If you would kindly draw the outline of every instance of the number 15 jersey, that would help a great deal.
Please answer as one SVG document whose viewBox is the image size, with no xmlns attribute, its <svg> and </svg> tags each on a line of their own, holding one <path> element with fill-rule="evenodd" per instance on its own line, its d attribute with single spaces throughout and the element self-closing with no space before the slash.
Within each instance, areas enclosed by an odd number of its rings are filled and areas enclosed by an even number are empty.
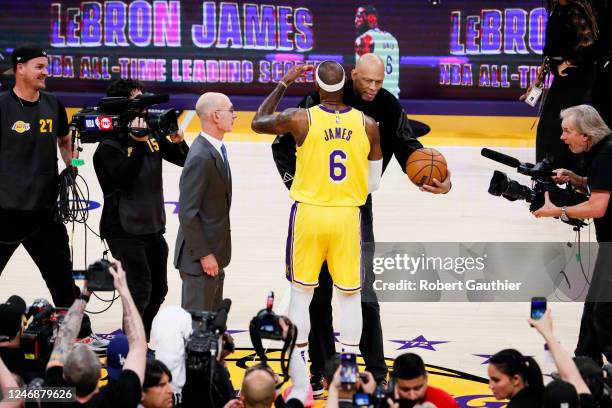
<svg viewBox="0 0 612 408">
<path fill-rule="evenodd" d="M 342 111 L 332 111 L 321 104 L 307 110 L 309 125 L 308 133 L 302 145 L 297 147 L 296 171 L 289 196 L 295 201 L 320 206 L 360 206 L 365 203 L 368 193 L 368 157 L 370 150 L 370 142 L 366 132 L 365 115 L 360 111 L 349 107 Z"/>
</svg>

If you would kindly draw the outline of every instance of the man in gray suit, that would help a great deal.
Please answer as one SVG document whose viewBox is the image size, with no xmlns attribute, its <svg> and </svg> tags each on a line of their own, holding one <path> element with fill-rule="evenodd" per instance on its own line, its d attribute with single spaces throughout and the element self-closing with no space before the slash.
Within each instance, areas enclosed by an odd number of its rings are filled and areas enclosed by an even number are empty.
<svg viewBox="0 0 612 408">
<path fill-rule="evenodd" d="M 180 178 L 179 219 L 180 223 L 175 250 L 174 264 L 179 271 L 183 282 L 182 291 L 182 308 L 189 310 L 215 310 L 223 296 L 224 268 L 230 263 L 231 253 L 230 220 L 229 213 L 232 195 L 231 173 L 226 151 L 223 141 L 224 134 L 231 131 L 236 115 L 230 99 L 224 94 L 210 92 L 202 95 L 197 101 L 196 112 L 200 120 L 202 130 L 191 146 Z"/>
</svg>

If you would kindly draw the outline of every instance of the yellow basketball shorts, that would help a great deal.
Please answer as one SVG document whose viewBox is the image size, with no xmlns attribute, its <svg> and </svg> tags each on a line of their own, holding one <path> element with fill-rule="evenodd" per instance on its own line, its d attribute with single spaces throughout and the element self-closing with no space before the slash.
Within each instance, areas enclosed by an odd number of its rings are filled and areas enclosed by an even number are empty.
<svg viewBox="0 0 612 408">
<path fill-rule="evenodd" d="M 291 208 L 286 251 L 286 276 L 289 281 L 307 288 L 313 288 L 318 286 L 318 279 L 323 262 L 327 261 L 329 271 L 335 286 L 341 291 L 348 293 L 360 291 L 363 277 L 362 263 L 361 220 L 359 207 L 340 207 L 320 206 L 295 202 Z"/>
</svg>

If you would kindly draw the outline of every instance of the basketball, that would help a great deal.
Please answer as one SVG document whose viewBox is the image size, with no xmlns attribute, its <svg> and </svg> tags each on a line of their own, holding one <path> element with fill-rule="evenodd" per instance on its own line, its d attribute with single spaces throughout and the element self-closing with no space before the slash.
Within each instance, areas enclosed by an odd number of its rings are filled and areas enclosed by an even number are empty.
<svg viewBox="0 0 612 408">
<path fill-rule="evenodd" d="M 419 187 L 425 184 L 434 186 L 433 180 L 434 178 L 441 182 L 445 180 L 447 176 L 447 162 L 443 155 L 437 150 L 430 148 L 422 148 L 413 152 L 409 157 L 406 164 L 406 172 L 411 181 Z"/>
</svg>

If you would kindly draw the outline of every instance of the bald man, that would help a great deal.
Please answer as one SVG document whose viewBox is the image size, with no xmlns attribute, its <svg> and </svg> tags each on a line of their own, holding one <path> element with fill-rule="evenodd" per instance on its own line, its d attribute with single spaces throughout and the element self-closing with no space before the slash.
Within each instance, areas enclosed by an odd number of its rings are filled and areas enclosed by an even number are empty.
<svg viewBox="0 0 612 408">
<path fill-rule="evenodd" d="M 223 295 L 224 268 L 229 264 L 231 256 L 230 211 L 232 195 L 232 179 L 226 148 L 223 142 L 224 135 L 232 130 L 236 115 L 230 99 L 224 94 L 210 92 L 204 94 L 198 99 L 195 109 L 200 121 L 202 130 L 191 146 L 180 178 L 179 217 L 180 224 L 175 249 L 174 265 L 179 270 L 182 281 L 182 307 L 187 310 L 216 310 Z"/>
<path fill-rule="evenodd" d="M 270 371 L 263 369 L 252 369 L 247 372 L 243 380 L 240 396 L 240 399 L 243 403 L 245 408 L 271 408 L 274 402 L 276 390 L 275 387 L 275 379 Z"/>
<path fill-rule="evenodd" d="M 380 142 L 383 155 L 383 172 L 394 155 L 403 173 L 408 156 L 415 150 L 424 147 L 415 137 L 406 114 L 399 101 L 389 92 L 381 87 L 385 77 L 383 61 L 375 54 L 365 54 L 360 59 L 343 88 L 343 103 L 362 111 L 378 123 L 380 135 Z M 363 322 L 363 329 L 360 344 L 360 351 L 366 363 L 366 369 L 372 373 L 378 382 L 384 381 L 387 373 L 387 366 L 384 359 L 382 332 L 380 321 L 378 300 L 372 286 L 374 279 L 372 268 L 372 261 L 374 242 L 372 206 L 371 195 L 361 209 L 364 245 L 367 249 L 366 272 L 361 294 Z M 319 285 L 315 290 L 313 299 L 310 305 L 311 327 L 309 342 L 309 352 L 311 363 L 311 383 L 315 396 L 323 393 L 321 382 L 325 367 L 325 363 L 335 352 L 331 307 L 332 283 L 326 263 L 323 265 L 319 279 Z M 273 156 L 283 181 L 287 187 L 291 188 L 296 168 L 296 144 L 290 132 L 277 137 L 272 146 Z M 450 190 L 450 173 L 446 180 L 438 181 L 435 187 L 426 186 L 421 190 L 436 194 L 445 193 Z M 308 108 L 317 105 L 320 101 L 318 93 L 314 92 L 304 98 L 298 106 Z"/>
</svg>

